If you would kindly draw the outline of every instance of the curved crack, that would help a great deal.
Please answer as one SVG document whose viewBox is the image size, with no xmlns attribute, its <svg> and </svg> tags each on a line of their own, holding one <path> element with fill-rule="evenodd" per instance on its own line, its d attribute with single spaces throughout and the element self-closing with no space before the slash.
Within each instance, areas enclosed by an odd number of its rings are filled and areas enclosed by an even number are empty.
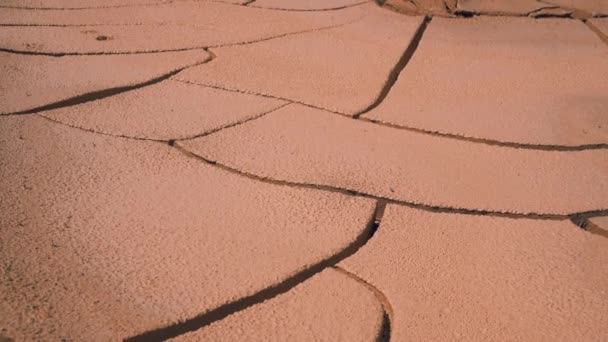
<svg viewBox="0 0 608 342">
<path fill-rule="evenodd" d="M 596 34 L 599 39 L 607 45 L 608 45 L 608 35 L 603 33 L 600 29 L 588 20 L 582 20 L 582 21 L 590 30 Z"/>
<path fill-rule="evenodd" d="M 386 203 L 400 205 L 427 211 L 445 213 L 502 217 L 517 219 L 561 220 L 568 220 L 578 215 L 588 216 L 586 217 L 608 215 L 608 209 L 602 209 L 566 214 L 524 213 L 518 213 L 499 211 L 475 209 L 444 207 L 421 203 L 407 201 L 370 194 L 356 190 L 340 188 L 328 185 L 280 180 L 265 176 L 261 176 L 229 166 L 194 153 L 176 143 L 173 146 L 179 150 L 185 155 L 202 161 L 208 164 L 213 165 L 231 173 L 237 174 L 252 179 L 272 184 L 284 185 L 321 190 L 380 200 Z"/>
<path fill-rule="evenodd" d="M 372 110 L 381 104 L 388 94 L 396 82 L 401 72 L 407 65 L 413 56 L 419 44 L 428 25 L 431 21 L 433 17 L 426 16 L 415 33 L 410 43 L 402 55 L 397 63 L 390 72 L 384 85 L 377 97 L 369 106 L 353 116 L 356 119 Z"/>
<path fill-rule="evenodd" d="M 570 220 L 575 225 L 583 230 L 592 234 L 601 236 L 608 239 L 608 230 L 604 229 L 601 227 L 591 222 L 590 218 L 595 217 L 602 216 L 606 215 L 574 215 Z"/>
<path fill-rule="evenodd" d="M 354 117 L 348 114 L 331 110 L 295 100 L 262 93 L 252 92 L 193 82 L 177 78 L 173 78 L 170 80 L 188 84 L 211 88 L 226 91 L 244 94 L 254 95 L 277 100 L 289 101 L 289 102 L 324 111 L 328 113 L 358 120 L 376 125 L 428 135 L 469 142 L 501 147 L 523 149 L 549 151 L 580 151 L 602 149 L 608 149 L 608 143 L 587 144 L 570 146 L 566 145 L 540 144 L 533 144 L 512 142 L 481 138 L 477 138 L 464 135 L 434 131 L 389 123 L 378 120 L 365 117 Z"/>
<path fill-rule="evenodd" d="M 367 198 L 376 200 L 386 204 L 400 205 L 431 212 L 501 217 L 517 219 L 556 220 L 554 221 L 566 220 L 570 220 L 579 225 L 580 218 L 587 218 L 601 216 L 608 216 L 608 209 L 600 209 L 566 214 L 526 213 L 520 213 L 475 209 L 444 207 L 415 202 L 406 201 L 367 193 L 355 190 L 319 184 L 280 180 L 243 171 L 199 155 L 179 145 L 179 139 L 160 140 L 137 138 L 98 132 L 66 124 L 43 116 L 39 114 L 39 116 L 55 123 L 94 134 L 98 134 L 120 138 L 138 140 L 144 140 L 166 144 L 175 148 L 188 157 L 193 158 L 219 168 L 230 173 L 251 179 L 271 184 L 313 189 L 344 194 L 352 196 Z M 222 129 L 218 129 L 213 133 L 216 133 Z M 249 121 L 256 120 L 251 118 Z"/>
<path fill-rule="evenodd" d="M 72 106 L 102 99 L 129 91 L 141 88 L 161 82 L 171 77 L 188 68 L 200 65 L 208 62 L 214 59 L 216 57 L 210 52 L 205 50 L 209 55 L 203 60 L 181 68 L 177 69 L 155 78 L 139 83 L 125 86 L 121 86 L 94 91 L 78 95 L 51 103 L 30 109 L 21 111 L 3 114 L 0 114 L 0 116 L 7 115 L 17 115 L 32 114 L 49 110 Z"/>
<path fill-rule="evenodd" d="M 75 11 L 79 10 L 100 9 L 112 8 L 135 7 L 141 7 L 154 6 L 166 4 L 175 2 L 173 0 L 167 0 L 158 2 L 139 4 L 128 4 L 109 6 L 87 7 L 74 7 L 54 8 L 42 7 L 20 6 L 0 5 L 0 8 L 18 9 L 29 10 L 39 10 L 44 11 L 48 10 Z"/>
<path fill-rule="evenodd" d="M 273 298 L 290 290 L 299 284 L 307 280 L 324 269 L 335 265 L 341 261 L 355 253 L 373 237 L 373 228 L 376 217 L 376 213 L 380 204 L 377 203 L 375 211 L 362 233 L 353 242 L 340 252 L 310 267 L 295 274 L 278 284 L 271 286 L 253 294 L 223 305 L 210 311 L 189 319 L 164 327 L 145 332 L 139 335 L 127 338 L 123 341 L 131 342 L 146 341 L 163 341 L 204 327 L 229 315 L 265 301 Z"/>
<path fill-rule="evenodd" d="M 25 55 L 44 56 L 52 57 L 75 56 L 115 55 L 146 54 L 156 53 L 188 51 L 195 50 L 236 46 L 248 45 L 257 43 L 281 38 L 289 36 L 309 33 L 337 28 L 347 25 L 355 23 L 363 19 L 365 14 L 350 21 L 334 25 L 320 27 L 304 30 L 284 33 L 267 37 L 249 40 L 233 43 L 210 45 L 170 49 L 163 49 L 136 51 L 108 52 L 48 52 L 21 50 L 0 47 L 0 52 Z M 75 27 L 84 27 L 82 26 L 72 26 Z M 134 26 L 142 26 L 140 25 L 131 25 Z M 101 25 L 93 25 L 96 26 L 103 26 Z"/>
<path fill-rule="evenodd" d="M 435 131 L 383 122 L 376 119 L 365 118 L 359 118 L 361 120 L 387 127 L 404 130 L 434 136 L 442 137 L 451 139 L 483 144 L 493 146 L 497 146 L 522 149 L 549 151 L 580 151 L 600 149 L 608 149 L 608 143 L 587 144 L 579 145 L 572 145 L 534 144 L 511 142 L 482 138 L 477 138 L 465 135 Z"/>
<path fill-rule="evenodd" d="M 298 12 L 321 12 L 334 11 L 353 7 L 360 6 L 364 4 L 370 3 L 373 1 L 367 0 L 366 1 L 358 2 L 359 3 L 345 5 L 331 8 L 313 9 L 294 9 L 284 8 L 268 7 L 256 6 L 254 5 L 249 7 L 261 9 L 273 10 L 277 11 Z M 248 5 L 255 2 L 255 0 L 253 0 L 249 2 L 246 4 Z"/>
<path fill-rule="evenodd" d="M 394 322 L 394 311 L 387 296 L 375 286 L 365 280 L 354 274 L 339 266 L 333 266 L 333 269 L 361 284 L 365 287 L 369 289 L 376 297 L 381 304 L 384 310 L 384 315 L 383 322 L 380 333 L 377 339 L 378 342 L 386 342 L 390 341 L 391 331 L 391 323 Z"/>
</svg>

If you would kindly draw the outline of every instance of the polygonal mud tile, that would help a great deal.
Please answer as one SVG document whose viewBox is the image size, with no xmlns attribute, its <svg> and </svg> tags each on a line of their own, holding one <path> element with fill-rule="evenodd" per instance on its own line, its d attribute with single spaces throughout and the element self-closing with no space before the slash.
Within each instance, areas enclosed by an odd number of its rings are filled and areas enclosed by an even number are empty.
<svg viewBox="0 0 608 342">
<path fill-rule="evenodd" d="M 308 183 L 332 186 L 397 200 L 433 206 L 486 211 L 549 214 L 570 214 L 608 208 L 608 154 L 603 150 L 596 150 L 572 152 L 531 150 L 496 146 L 451 139 L 397 129 L 357 120 L 300 105 L 289 105 L 259 119 L 198 139 L 179 143 L 187 149 L 205 158 L 258 176 L 298 183 Z"/>
<path fill-rule="evenodd" d="M 114 135 L 157 140 L 181 139 L 208 133 L 226 126 L 264 114 L 285 104 L 285 101 L 226 91 L 170 80 L 156 84 L 126 92 L 100 100 L 44 112 L 41 115 L 66 124 L 92 131 Z"/>
<path fill-rule="evenodd" d="M 361 21 L 335 28 L 280 38 L 245 46 L 237 46 L 214 49 L 218 57 L 214 62 L 204 67 L 191 69 L 175 77 L 180 80 L 250 93 L 267 95 L 286 99 L 349 114 L 354 114 L 362 111 L 373 103 L 380 94 L 391 72 L 407 48 L 422 20 L 418 17 L 406 17 L 371 5 L 365 9 L 369 12 Z"/>
<path fill-rule="evenodd" d="M 171 340 L 176 341 L 376 341 L 382 332 L 383 310 L 379 301 L 367 287 L 332 268 L 325 270 L 300 284 L 287 292 L 272 299 L 246 309 L 200 329 Z"/>
<path fill-rule="evenodd" d="M 5 329 L 2 333 L 19 341 L 42 340 L 118 340 L 188 320 L 199 315 L 210 315 L 229 304 L 274 286 L 364 241 L 370 234 L 370 222 L 374 209 L 373 201 L 335 193 L 263 183 L 230 173 L 192 158 L 165 144 L 105 136 L 67 127 L 37 116 L 0 117 L 0 226 L 0 294 L 0 326 Z"/>
<path fill-rule="evenodd" d="M 542 0 L 544 2 L 555 5 L 560 6 L 567 9 L 573 9 L 583 11 L 593 16 L 608 15 L 608 2 L 603 0 Z"/>
<path fill-rule="evenodd" d="M 238 44 L 267 39 L 274 37 L 340 25 L 356 21 L 367 13 L 365 8 L 376 5 L 357 6 L 329 12 L 303 12 L 279 11 L 204 1 L 192 2 L 180 1 L 160 6 L 79 10 L 77 16 L 67 11 L 15 11 L 3 15 L 1 21 L 11 23 L 60 26 L 0 26 L 0 47 L 8 50 L 58 54 L 65 53 L 74 54 L 146 52 L 189 49 L 230 44 Z"/>
<path fill-rule="evenodd" d="M 58 57 L 25 55 L 6 53 L 0 53 L 2 76 L 0 80 L 0 114 L 37 110 L 54 105 L 66 105 L 78 100 L 98 96 L 103 96 L 126 88 L 133 87 L 170 75 L 186 67 L 195 65 L 205 61 L 211 56 L 202 50 L 136 55 L 81 56 L 68 56 Z"/>
<path fill-rule="evenodd" d="M 608 239 L 587 233 L 568 221 L 517 219 L 429 212 L 405 207 L 389 205 L 379 228 L 373 238 L 353 256 L 344 260 L 339 265 L 372 285 L 384 294 L 392 307 L 391 340 L 402 341 L 435 341 L 458 340 L 474 341 L 505 340 L 540 341 L 595 341 L 608 336 Z"/>
<path fill-rule="evenodd" d="M 436 18 L 429 25 L 417 50 L 382 103 L 363 117 L 375 120 L 425 131 L 514 144 L 577 147 L 608 143 L 608 117 L 605 112 L 608 107 L 608 48 L 583 24 L 577 20 L 479 17 L 465 20 Z"/>
<path fill-rule="evenodd" d="M 2 0 L 0 3 L 0 7 L 30 9 L 60 9 L 64 10 L 73 9 L 102 8 L 139 6 L 159 4 L 171 2 L 171 0 L 89 0 Z"/>
<path fill-rule="evenodd" d="M 535 0 L 459 0 L 456 7 L 458 12 L 462 12 L 480 14 L 507 15 L 527 15 L 532 12 L 552 6 Z"/>
<path fill-rule="evenodd" d="M 330 10 L 343 8 L 368 2 L 373 2 L 370 0 L 309 0 L 305 1 L 297 0 L 257 0 L 248 5 L 251 7 L 257 7 L 273 9 L 310 11 L 323 10 Z"/>
</svg>

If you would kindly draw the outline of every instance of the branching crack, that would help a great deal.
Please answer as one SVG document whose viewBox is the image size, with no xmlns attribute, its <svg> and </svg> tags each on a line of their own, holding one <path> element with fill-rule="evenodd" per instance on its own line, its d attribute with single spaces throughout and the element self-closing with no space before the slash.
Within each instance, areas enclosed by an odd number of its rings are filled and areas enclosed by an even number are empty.
<svg viewBox="0 0 608 342">
<path fill-rule="evenodd" d="M 320 190 L 339 193 L 360 197 L 374 199 L 387 204 L 391 204 L 400 205 L 422 210 L 433 212 L 457 214 L 503 217 L 515 219 L 561 220 L 568 220 L 577 215 L 583 215 L 587 217 L 608 215 L 608 209 L 603 209 L 577 213 L 565 214 L 527 213 L 519 213 L 474 209 L 442 207 L 421 203 L 412 202 L 374 195 L 350 189 L 345 189 L 328 185 L 280 180 L 258 175 L 237 169 L 194 153 L 176 143 L 174 147 L 179 150 L 187 156 L 197 159 L 220 168 L 228 172 L 252 179 L 272 184 Z"/>
<path fill-rule="evenodd" d="M 201 61 L 172 71 L 158 77 L 136 84 L 103 89 L 79 95 L 66 99 L 27 110 L 3 114 L 0 115 L 14 115 L 33 114 L 38 112 L 72 106 L 102 99 L 122 93 L 152 85 L 163 81 L 188 68 L 200 65 L 211 61 L 214 57 L 210 52 L 208 57 Z"/>
<path fill-rule="evenodd" d="M 290 36 L 315 32 L 338 28 L 347 25 L 355 23 L 363 19 L 366 15 L 362 15 L 350 21 L 334 25 L 320 27 L 304 30 L 284 33 L 246 41 L 231 43 L 180 48 L 170 49 L 162 49 L 133 51 L 111 52 L 49 52 L 35 51 L 19 50 L 0 47 L 0 52 L 25 55 L 44 56 L 52 57 L 75 56 L 113 55 L 147 54 L 165 52 L 176 52 L 196 50 L 226 47 L 248 45 Z"/>
<path fill-rule="evenodd" d="M 273 298 L 290 290 L 301 283 L 327 268 L 335 265 L 341 261 L 355 253 L 373 237 L 373 228 L 376 217 L 376 213 L 380 204 L 377 204 L 375 212 L 362 232 L 353 242 L 340 252 L 288 278 L 282 282 L 267 288 L 254 294 L 223 305 L 217 308 L 187 320 L 168 326 L 148 331 L 136 336 L 127 338 L 124 340 L 128 342 L 147 341 L 163 341 L 204 327 L 229 315 L 265 301 Z"/>
</svg>

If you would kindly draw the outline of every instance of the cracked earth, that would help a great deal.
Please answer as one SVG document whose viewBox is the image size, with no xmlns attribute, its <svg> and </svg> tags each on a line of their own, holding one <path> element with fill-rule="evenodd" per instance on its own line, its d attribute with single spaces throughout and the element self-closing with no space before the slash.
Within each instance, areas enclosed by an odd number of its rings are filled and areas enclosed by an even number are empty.
<svg viewBox="0 0 608 342">
<path fill-rule="evenodd" d="M 452 340 L 601 341 L 608 337 L 608 2 L 601 0 L 389 0 L 379 2 L 351 0 L 0 0 L 0 341 L 367 341 Z"/>
</svg>

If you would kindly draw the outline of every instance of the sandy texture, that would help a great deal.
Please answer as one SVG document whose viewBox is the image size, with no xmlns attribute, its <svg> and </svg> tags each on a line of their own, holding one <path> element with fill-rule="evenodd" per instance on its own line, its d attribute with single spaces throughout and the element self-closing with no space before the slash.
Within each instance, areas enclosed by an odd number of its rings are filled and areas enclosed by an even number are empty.
<svg viewBox="0 0 608 342">
<path fill-rule="evenodd" d="M 461 11 L 484 14 L 488 14 L 519 15 L 526 15 L 531 12 L 538 10 L 545 7 L 550 7 L 552 6 L 535 0 L 459 0 L 457 3 L 457 11 Z"/>
<path fill-rule="evenodd" d="M 29 110 L 87 94 L 106 91 L 109 89 L 134 86 L 143 83 L 168 75 L 185 67 L 195 65 L 203 62 L 209 58 L 209 54 L 202 50 L 138 55 L 86 56 L 73 56 L 55 57 L 22 55 L 6 53 L 0 53 L 0 68 L 2 75 L 0 79 L 0 114 L 4 114 Z"/>
<path fill-rule="evenodd" d="M 181 80 L 251 93 L 268 95 L 287 99 L 350 114 L 355 114 L 372 104 L 385 84 L 390 72 L 397 63 L 410 42 L 421 21 L 420 17 L 406 17 L 371 5 L 367 8 L 368 14 L 364 19 L 355 23 L 332 29 L 291 36 L 262 42 L 255 45 L 238 46 L 215 49 L 218 58 L 204 67 L 193 68 L 175 77 Z"/>
<path fill-rule="evenodd" d="M 546 221 L 435 213 L 389 205 L 379 229 L 372 239 L 355 255 L 338 264 L 369 282 L 385 294 L 392 306 L 394 315 L 391 323 L 391 341 L 440 341 L 455 340 L 478 341 L 593 341 L 608 334 L 608 302 L 606 298 L 608 283 L 608 239 L 584 232 L 568 221 Z"/>
<path fill-rule="evenodd" d="M 206 137 L 182 143 L 185 147 L 204 157 L 256 175 L 289 181 L 329 185 L 404 201 L 444 207 L 523 213 L 566 214 L 608 208 L 608 154 L 602 150 L 574 152 L 539 151 L 493 146 L 444 138 L 381 126 L 298 105 L 289 105 L 257 120 Z"/>
<path fill-rule="evenodd" d="M 165 144 L 129 140 L 89 133 L 57 124 L 36 116 L 0 117 L 0 190 L 0 224 L 2 228 L 0 242 L 0 327 L 4 328 L 3 334 L 18 341 L 53 340 L 105 341 L 117 340 L 193 317 L 278 283 L 300 271 L 340 252 L 365 232 L 374 208 L 373 201 L 339 194 L 267 184 L 231 174 L 186 156 Z"/>
<path fill-rule="evenodd" d="M 100 100 L 41 113 L 46 117 L 74 126 L 97 132 L 130 137 L 162 140 L 186 138 L 210 132 L 219 128 L 258 116 L 284 105 L 284 101 L 225 91 L 169 80 L 150 86 L 138 89 Z"/>
<path fill-rule="evenodd" d="M 327 269 L 284 294 L 258 305 L 239 312 L 209 326 L 171 340 L 175 342 L 198 341 L 352 341 L 375 341 L 380 334 L 383 316 L 382 307 L 371 291 L 356 281 L 333 269 Z"/>
<path fill-rule="evenodd" d="M 18 11 L 2 15 L 4 22 L 13 22 L 60 25 L 94 25 L 92 26 L 44 27 L 34 26 L 14 26 L 0 27 L 0 47 L 21 51 L 53 53 L 97 53 L 159 51 L 194 48 L 251 42 L 293 33 L 341 25 L 361 18 L 373 4 L 348 8 L 329 12 L 304 12 L 278 11 L 225 4 L 208 1 L 178 1 L 167 5 L 141 8 L 115 8 L 78 11 L 79 15 L 73 15 L 68 11 Z M 98 37 L 107 37 L 101 41 Z"/>
<path fill-rule="evenodd" d="M 72 9 L 95 8 L 118 7 L 125 7 L 160 4 L 169 2 L 172 0 L 92 0 L 2 0 L 0 3 L 0 7 L 6 7 L 32 9 Z"/>
<path fill-rule="evenodd" d="M 560 6 L 567 8 L 580 10 L 584 11 L 593 15 L 608 15 L 608 1 L 602 0 L 542 0 L 544 2 Z"/>
<path fill-rule="evenodd" d="M 480 17 L 466 20 L 436 19 L 430 24 L 414 56 L 400 75 L 396 83 L 383 103 L 364 117 L 422 130 L 497 141 L 538 145 L 573 146 L 608 143 L 608 117 L 605 112 L 608 107 L 608 48 L 586 26 L 577 20 Z"/>
<path fill-rule="evenodd" d="M 274 9 L 297 10 L 301 10 L 305 11 L 310 10 L 327 10 L 336 9 L 359 4 L 366 2 L 371 2 L 371 0 L 309 0 L 305 1 L 297 0 L 256 0 L 248 6 L 251 7 L 258 7 Z"/>
</svg>

